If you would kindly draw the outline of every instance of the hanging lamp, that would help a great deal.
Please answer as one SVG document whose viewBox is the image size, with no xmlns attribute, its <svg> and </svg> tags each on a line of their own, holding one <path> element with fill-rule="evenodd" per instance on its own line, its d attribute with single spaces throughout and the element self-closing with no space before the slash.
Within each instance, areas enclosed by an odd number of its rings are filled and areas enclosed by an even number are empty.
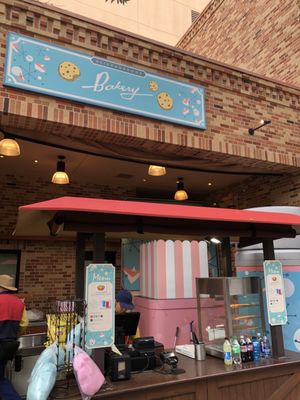
<svg viewBox="0 0 300 400">
<path fill-rule="evenodd" d="M 51 182 L 55 184 L 61 184 L 59 185 L 69 184 L 69 178 L 66 172 L 65 171 L 65 157 L 63 156 L 58 156 L 57 167 L 56 172 L 53 174 Z"/>
<path fill-rule="evenodd" d="M 183 201 L 188 199 L 188 197 L 187 193 L 184 188 L 184 184 L 183 179 L 182 177 L 178 177 L 177 180 L 177 190 L 174 196 L 175 200 L 179 201 Z"/>
<path fill-rule="evenodd" d="M 148 175 L 155 176 L 162 176 L 166 174 L 166 168 L 162 166 L 156 165 L 150 165 L 148 169 Z"/>
<path fill-rule="evenodd" d="M 4 136 L 4 137 L 0 142 L 0 154 L 6 156 L 19 156 L 20 154 L 20 149 L 19 145 L 15 139 L 11 138 Z"/>
</svg>

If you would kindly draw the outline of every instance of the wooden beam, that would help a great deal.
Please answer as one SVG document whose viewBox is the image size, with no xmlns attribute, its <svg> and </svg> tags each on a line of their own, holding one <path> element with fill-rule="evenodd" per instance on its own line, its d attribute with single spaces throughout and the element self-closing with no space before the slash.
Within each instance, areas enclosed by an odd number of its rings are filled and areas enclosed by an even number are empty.
<svg viewBox="0 0 300 400">
<path fill-rule="evenodd" d="M 298 372 L 299 373 L 295 373 L 285 381 L 285 383 L 278 387 L 272 395 L 265 400 L 280 400 L 289 398 L 289 396 L 296 387 L 296 386 L 300 384 L 300 373 Z"/>
<path fill-rule="evenodd" d="M 105 234 L 103 233 L 94 233 L 92 237 L 93 247 L 93 263 L 104 263 L 105 261 Z"/>
<path fill-rule="evenodd" d="M 80 299 L 84 299 L 84 293 L 85 271 L 85 244 L 87 237 L 86 233 L 77 232 L 76 247 L 75 270 L 75 292 L 76 298 Z"/>
</svg>

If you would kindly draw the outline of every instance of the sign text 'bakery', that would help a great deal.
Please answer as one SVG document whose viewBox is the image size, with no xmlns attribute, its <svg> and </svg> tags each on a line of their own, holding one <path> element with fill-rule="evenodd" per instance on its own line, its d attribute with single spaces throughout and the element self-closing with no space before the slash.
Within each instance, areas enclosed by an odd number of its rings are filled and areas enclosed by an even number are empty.
<svg viewBox="0 0 300 400">
<path fill-rule="evenodd" d="M 203 87 L 196 85 L 175 80 L 101 58 L 74 51 L 12 32 L 7 34 L 7 45 L 4 84 L 10 86 L 48 95 L 112 109 L 203 129 L 206 129 L 205 110 L 205 92 Z"/>
</svg>

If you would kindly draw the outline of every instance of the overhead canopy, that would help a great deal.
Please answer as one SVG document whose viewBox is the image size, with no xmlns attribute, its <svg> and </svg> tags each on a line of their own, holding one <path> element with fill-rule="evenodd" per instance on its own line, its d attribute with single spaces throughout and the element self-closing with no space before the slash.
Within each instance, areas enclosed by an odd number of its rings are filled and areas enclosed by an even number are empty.
<svg viewBox="0 0 300 400">
<path fill-rule="evenodd" d="M 141 238 L 147 237 L 147 234 L 196 236 L 200 239 L 207 236 L 240 236 L 244 245 L 257 243 L 266 238 L 278 239 L 284 237 L 295 237 L 296 233 L 300 232 L 300 216 L 291 214 L 270 212 L 203 207 L 186 205 L 100 199 L 73 197 L 62 197 L 55 199 L 19 207 L 18 221 L 14 235 L 19 236 L 32 236 L 69 235 L 78 232 L 120 232 L 124 238 L 126 232 L 133 232 L 139 234 Z"/>
</svg>

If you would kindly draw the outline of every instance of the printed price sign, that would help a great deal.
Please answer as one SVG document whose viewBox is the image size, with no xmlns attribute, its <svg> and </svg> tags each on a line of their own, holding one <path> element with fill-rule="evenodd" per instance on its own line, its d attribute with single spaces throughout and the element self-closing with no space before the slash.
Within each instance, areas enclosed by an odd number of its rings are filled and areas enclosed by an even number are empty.
<svg viewBox="0 0 300 400">
<path fill-rule="evenodd" d="M 280 261 L 270 260 L 263 262 L 264 268 L 264 273 L 266 292 L 267 304 L 268 316 L 269 324 L 273 326 L 278 325 L 285 325 L 287 322 L 287 314 L 285 298 L 284 284 L 282 272 L 282 265 Z"/>
<path fill-rule="evenodd" d="M 87 304 L 86 321 L 86 347 L 90 349 L 105 347 L 110 347 L 114 342 L 114 326 L 115 304 L 115 267 L 111 264 L 90 264 L 86 269 L 86 300 Z"/>
</svg>

